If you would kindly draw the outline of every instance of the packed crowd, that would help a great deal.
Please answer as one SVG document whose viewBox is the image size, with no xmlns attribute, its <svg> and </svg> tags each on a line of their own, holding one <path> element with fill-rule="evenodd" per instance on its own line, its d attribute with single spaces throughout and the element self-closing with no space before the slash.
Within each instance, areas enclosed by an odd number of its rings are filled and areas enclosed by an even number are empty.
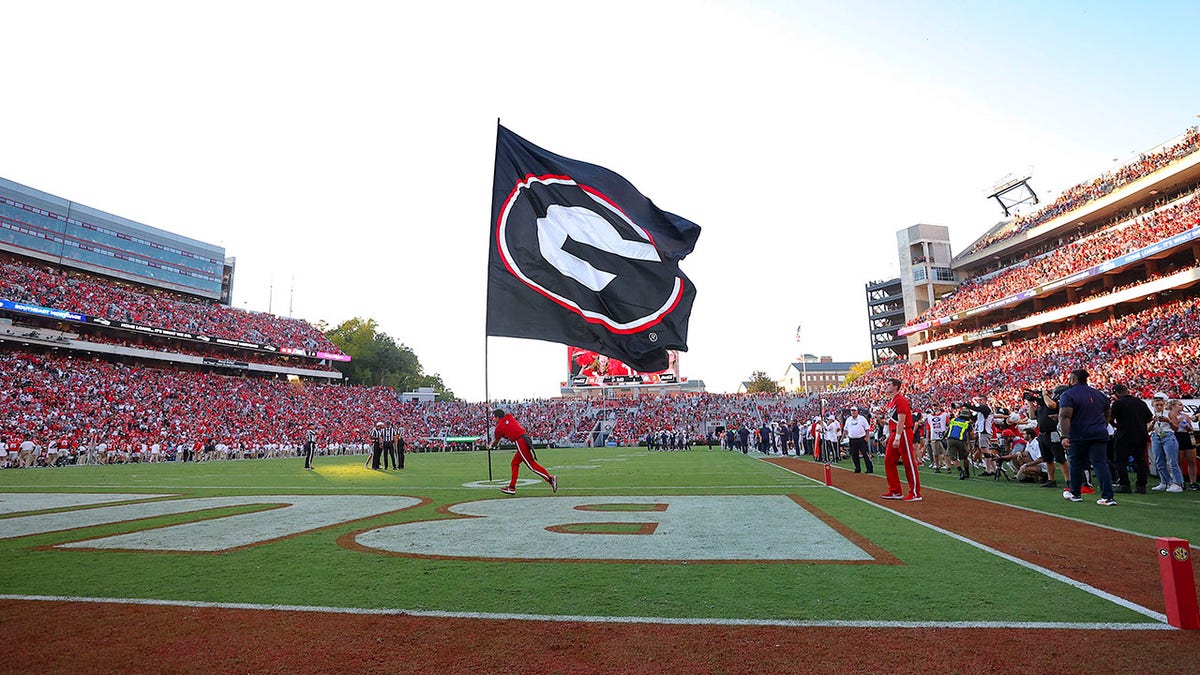
<svg viewBox="0 0 1200 675">
<path fill-rule="evenodd" d="M 209 304 L 185 300 L 167 292 L 144 288 L 136 289 L 98 278 L 13 258 L 0 259 L 0 298 L 114 320 L 201 335 L 275 346 L 334 353 L 342 353 L 325 335 L 305 321 L 263 313 L 246 311 L 214 303 Z"/>
<path fill-rule="evenodd" d="M 1119 382 L 1127 385 L 1135 396 L 1146 398 L 1160 390 L 1181 398 L 1195 398 L 1200 380 L 1200 298 L 1186 298 L 1153 307 L 1137 313 L 1063 330 L 1057 333 L 1007 343 L 1001 346 L 943 355 L 934 360 L 897 363 L 874 368 L 848 388 L 825 397 L 833 408 L 862 402 L 868 392 L 878 391 L 884 381 L 893 377 L 903 380 L 914 406 L 925 410 L 933 406 L 949 407 L 977 396 L 987 396 L 1007 407 L 1015 407 L 1024 389 L 1044 389 L 1065 383 L 1068 372 L 1085 364 L 1092 373 L 1091 385 L 1104 390 Z M 802 413 L 817 414 L 811 403 Z"/>
<path fill-rule="evenodd" d="M 900 362 L 875 367 L 849 388 L 806 399 L 791 395 L 697 393 L 602 399 L 541 399 L 485 403 L 456 401 L 425 403 L 404 402 L 389 388 L 308 384 L 300 386 L 270 379 L 230 377 L 23 351 L 0 352 L 0 408 L 8 413 L 0 422 L 0 441 L 12 449 L 29 440 L 44 458 L 52 446 L 60 457 L 77 456 L 81 448 L 92 450 L 103 444 L 118 461 L 161 447 L 164 456 L 186 450 L 201 458 L 241 458 L 271 456 L 298 447 L 309 428 L 316 432 L 320 446 L 340 452 L 361 447 L 375 421 L 399 426 L 410 448 L 443 449 L 449 437 L 483 437 L 490 428 L 489 408 L 499 405 L 515 415 L 535 440 L 550 444 L 595 441 L 594 429 L 606 427 L 605 441 L 626 445 L 639 444 L 651 433 L 683 434 L 694 443 L 704 442 L 710 422 L 734 429 L 760 429 L 764 423 L 804 421 L 856 405 L 866 410 L 879 403 L 883 383 L 892 376 L 902 380 L 916 409 L 947 408 L 980 395 L 1015 410 L 1025 389 L 1046 389 L 1063 383 L 1068 372 L 1084 363 L 1093 373 L 1092 384 L 1104 390 L 1121 381 L 1143 399 L 1160 390 L 1180 398 L 1196 397 L 1200 373 L 1200 298 L 1180 299 L 1128 315 L 1043 336 L 918 363 Z"/>
<path fill-rule="evenodd" d="M 19 446 L 27 434 L 43 451 L 51 447 L 64 449 L 93 448 L 103 442 L 116 458 L 138 456 L 142 447 L 162 446 L 164 456 L 186 446 L 199 457 L 230 458 L 277 456 L 277 448 L 296 448 L 307 429 L 315 429 L 324 446 L 350 447 L 364 441 L 373 421 L 387 421 L 403 428 L 407 442 L 418 449 L 442 447 L 447 437 L 485 436 L 489 425 L 488 404 L 457 401 L 426 403 L 401 402 L 391 389 L 326 385 L 293 386 L 276 380 L 225 377 L 202 372 L 187 372 L 25 352 L 0 353 L 0 405 L 10 412 L 0 435 L 11 447 Z M 643 398 L 636 403 L 566 399 L 495 402 L 516 415 L 533 438 L 550 443 L 586 441 L 599 420 L 617 420 L 609 440 L 625 444 L 638 442 L 649 430 L 683 431 L 693 438 L 702 437 L 701 420 L 708 416 L 750 421 L 782 414 L 789 407 L 772 397 L 702 394 Z M 217 451 L 207 455 L 203 449 L 211 443 Z"/>
<path fill-rule="evenodd" d="M 1200 127 L 1193 127 L 1187 131 L 1179 142 L 1150 153 L 1144 153 L 1135 160 L 1112 172 L 1107 172 L 1098 177 L 1065 190 L 1056 200 L 1035 212 L 1015 218 L 1012 222 L 991 235 L 981 238 L 964 252 L 968 255 L 1013 237 L 1081 207 L 1195 152 L 1200 146 Z"/>
<path fill-rule="evenodd" d="M 327 361 L 289 355 L 247 350 L 235 350 L 222 346 L 208 347 L 176 340 L 166 344 L 154 342 L 139 334 L 127 338 L 112 334 L 79 334 L 77 340 L 155 351 L 165 353 L 239 361 L 283 368 L 287 367 L 334 372 L 338 369 Z"/>
<path fill-rule="evenodd" d="M 1098 285 L 1082 288 L 1080 292 L 1072 298 L 1062 295 L 1055 300 L 1039 304 L 1037 310 L 1029 316 L 1035 316 L 1104 296 L 1111 296 L 1120 292 L 1182 271 L 1200 268 L 1200 260 L 1192 260 L 1187 267 L 1172 265 L 1159 266 L 1155 271 L 1136 280 L 1109 287 Z M 991 336 L 993 329 L 1007 329 L 1009 325 L 1009 318 L 982 325 L 949 324 L 937 331 L 937 338 L 950 336 L 960 332 L 982 336 Z"/>
<path fill-rule="evenodd" d="M 1200 197 L 1193 195 L 1147 214 L 1088 235 L 1036 257 L 995 273 L 970 279 L 911 321 L 909 326 L 932 318 L 947 316 L 1025 291 L 1137 250 L 1189 230 L 1200 224 Z"/>
</svg>

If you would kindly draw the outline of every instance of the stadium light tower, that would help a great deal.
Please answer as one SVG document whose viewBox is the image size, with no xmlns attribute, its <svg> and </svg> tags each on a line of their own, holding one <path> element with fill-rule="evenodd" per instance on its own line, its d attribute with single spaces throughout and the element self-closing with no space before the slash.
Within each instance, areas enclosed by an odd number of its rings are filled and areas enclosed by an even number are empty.
<svg viewBox="0 0 1200 675">
<path fill-rule="evenodd" d="M 1020 177 L 1009 175 L 993 186 L 989 199 L 995 198 L 1004 211 L 1006 217 L 1011 216 L 1014 209 L 1024 204 L 1039 204 L 1039 198 L 1029 185 L 1030 175 Z"/>
<path fill-rule="evenodd" d="M 991 189 L 988 199 L 996 199 L 1004 211 L 1006 217 L 1011 216 L 1013 209 L 1024 204 L 1039 204 L 1039 198 L 1029 185 L 1028 181 L 1031 179 L 1031 172 L 1027 171 L 1020 174 L 1009 174 L 995 183 Z"/>
</svg>

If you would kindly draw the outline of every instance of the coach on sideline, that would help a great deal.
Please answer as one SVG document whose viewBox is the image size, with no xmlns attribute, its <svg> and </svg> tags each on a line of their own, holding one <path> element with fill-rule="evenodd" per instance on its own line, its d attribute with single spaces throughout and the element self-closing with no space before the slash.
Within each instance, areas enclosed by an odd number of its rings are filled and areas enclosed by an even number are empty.
<svg viewBox="0 0 1200 675">
<path fill-rule="evenodd" d="M 1068 453 L 1070 477 L 1068 489 L 1063 493 L 1063 498 L 1073 502 L 1082 501 L 1080 494 L 1083 482 L 1083 475 L 1089 460 L 1100 483 L 1101 497 L 1096 503 L 1103 506 L 1115 506 L 1112 482 L 1107 460 L 1109 398 L 1104 393 L 1087 385 L 1088 372 L 1081 368 L 1072 371 L 1069 378 L 1070 388 L 1063 392 L 1058 401 L 1059 413 L 1058 427 L 1064 447 Z"/>
</svg>

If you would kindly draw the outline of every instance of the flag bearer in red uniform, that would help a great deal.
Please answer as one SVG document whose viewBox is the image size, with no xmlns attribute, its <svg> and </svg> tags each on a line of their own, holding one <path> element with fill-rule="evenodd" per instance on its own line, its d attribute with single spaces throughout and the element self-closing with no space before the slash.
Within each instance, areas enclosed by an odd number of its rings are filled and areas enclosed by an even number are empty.
<svg viewBox="0 0 1200 675">
<path fill-rule="evenodd" d="M 496 409 L 493 413 L 496 420 L 496 426 L 492 448 L 496 448 L 503 438 L 515 442 L 517 449 L 511 463 L 511 479 L 508 486 L 500 488 L 501 493 L 510 494 L 516 494 L 516 484 L 521 463 L 525 463 L 539 476 L 550 484 L 553 492 L 557 492 L 557 477 L 549 474 L 536 460 L 528 437 L 525 431 L 511 414 L 507 414 L 503 409 Z"/>
<path fill-rule="evenodd" d="M 885 499 L 901 499 L 905 501 L 922 501 L 919 474 L 913 448 L 913 419 L 911 407 L 907 399 L 900 393 L 901 381 L 894 378 L 889 380 L 885 386 L 885 395 L 890 396 L 890 401 L 886 404 L 885 417 L 888 421 L 889 433 L 885 446 L 885 469 L 888 491 L 881 496 Z M 898 461 L 903 463 L 910 492 L 905 495 L 901 490 L 897 466 Z"/>
</svg>

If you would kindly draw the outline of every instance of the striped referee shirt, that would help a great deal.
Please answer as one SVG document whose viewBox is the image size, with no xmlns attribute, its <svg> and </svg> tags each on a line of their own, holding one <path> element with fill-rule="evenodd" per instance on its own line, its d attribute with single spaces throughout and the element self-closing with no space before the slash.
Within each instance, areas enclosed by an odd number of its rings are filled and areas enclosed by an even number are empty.
<svg viewBox="0 0 1200 675">
<path fill-rule="evenodd" d="M 397 435 L 397 431 L 396 427 L 387 426 L 383 427 L 376 427 L 371 432 L 371 437 L 375 440 L 386 442 L 394 442 Z"/>
</svg>

